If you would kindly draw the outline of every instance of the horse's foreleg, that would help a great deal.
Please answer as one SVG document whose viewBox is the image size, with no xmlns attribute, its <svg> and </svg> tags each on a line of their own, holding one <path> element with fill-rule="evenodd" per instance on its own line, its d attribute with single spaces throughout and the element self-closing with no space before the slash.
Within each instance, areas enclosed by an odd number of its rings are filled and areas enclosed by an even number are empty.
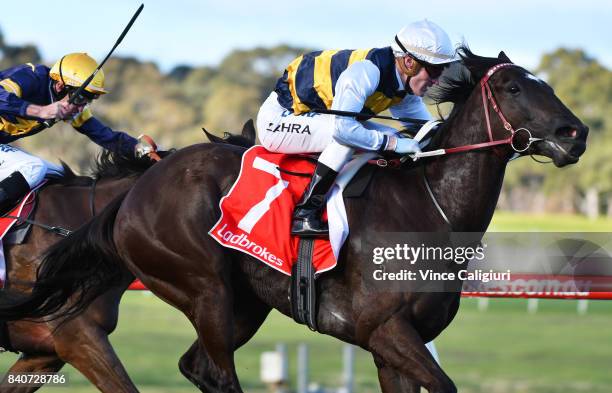
<svg viewBox="0 0 612 393">
<path fill-rule="evenodd" d="M 130 393 L 139 392 L 131 380 L 115 352 L 108 339 L 108 332 L 90 322 L 83 321 L 80 316 L 60 326 L 54 333 L 54 339 L 56 350 L 61 359 L 75 367 L 102 392 L 123 392 Z"/>
<path fill-rule="evenodd" d="M 19 358 L 15 364 L 10 368 L 7 374 L 30 373 L 54 373 L 60 370 L 65 363 L 56 354 L 27 354 L 23 353 Z M 29 393 L 34 392 L 42 386 L 27 386 L 11 385 L 7 384 L 7 381 L 2 381 L 0 391 L 8 393 Z"/>
<path fill-rule="evenodd" d="M 377 328 L 370 334 L 368 345 L 374 356 L 379 359 L 379 364 L 393 369 L 403 375 L 394 379 L 389 371 L 383 369 L 382 378 L 379 370 L 379 378 L 381 383 L 390 386 L 390 381 L 402 381 L 406 384 L 406 379 L 426 388 L 429 393 L 456 393 L 457 389 L 454 384 L 439 366 L 426 347 L 419 335 L 409 323 L 401 315 L 395 315 Z"/>
<path fill-rule="evenodd" d="M 379 359 L 375 355 L 374 359 L 378 370 L 378 377 L 382 393 L 392 393 L 396 392 L 407 393 L 420 393 L 420 386 L 399 373 L 394 369 L 386 365 Z"/>
</svg>

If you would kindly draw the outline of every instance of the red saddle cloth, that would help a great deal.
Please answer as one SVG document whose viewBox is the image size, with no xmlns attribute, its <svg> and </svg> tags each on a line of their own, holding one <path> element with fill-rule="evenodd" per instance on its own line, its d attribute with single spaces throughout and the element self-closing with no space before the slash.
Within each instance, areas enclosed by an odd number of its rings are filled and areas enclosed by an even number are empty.
<svg viewBox="0 0 612 393">
<path fill-rule="evenodd" d="M 8 218 L 7 216 L 23 218 L 24 219 L 28 217 L 34 208 L 35 204 L 35 190 L 32 190 L 22 199 L 16 207 L 15 207 L 3 217 L 0 217 L 0 242 L 18 220 L 17 218 Z M 0 271 L 2 272 L 0 275 L 0 288 L 4 287 L 6 277 L 6 267 L 4 255 L 0 255 Z M 5 253 L 4 252 L 3 247 L 0 247 L 0 253 Z"/>
<path fill-rule="evenodd" d="M 269 266 L 291 276 L 291 267 L 297 258 L 299 238 L 290 235 L 291 219 L 294 207 L 301 197 L 310 180 L 310 174 L 314 172 L 315 164 L 302 156 L 272 153 L 261 146 L 254 146 L 243 155 L 240 174 L 228 194 L 220 200 L 221 217 L 208 233 L 223 246 L 244 252 L 260 260 Z M 337 264 L 328 239 L 316 239 L 314 247 L 313 264 L 317 273 L 331 269 Z M 300 176 L 295 174 L 306 174 L 309 176 Z"/>
<path fill-rule="evenodd" d="M 33 209 L 35 205 L 35 190 L 32 190 L 19 202 L 17 206 L 4 216 L 0 218 L 0 239 L 3 239 L 6 234 L 14 224 L 18 221 L 17 218 L 9 218 L 5 216 L 18 217 L 25 219 L 29 216 Z"/>
</svg>

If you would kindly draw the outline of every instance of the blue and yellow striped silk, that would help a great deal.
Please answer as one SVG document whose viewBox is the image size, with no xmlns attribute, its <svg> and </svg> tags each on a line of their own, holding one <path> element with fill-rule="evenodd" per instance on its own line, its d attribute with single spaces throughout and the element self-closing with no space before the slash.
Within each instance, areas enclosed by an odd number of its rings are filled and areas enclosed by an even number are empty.
<svg viewBox="0 0 612 393">
<path fill-rule="evenodd" d="M 282 77 L 278 81 L 275 89 L 280 104 L 297 115 L 308 112 L 314 109 L 330 109 L 335 95 L 335 86 L 340 74 L 356 61 L 369 60 L 380 70 L 380 81 L 374 93 L 368 97 L 361 112 L 367 115 L 377 114 L 398 103 L 405 97 L 405 91 L 400 89 L 396 74 L 395 59 L 391 47 L 377 49 L 341 50 L 328 50 L 314 52 L 302 55 L 291 62 L 287 67 Z"/>
</svg>

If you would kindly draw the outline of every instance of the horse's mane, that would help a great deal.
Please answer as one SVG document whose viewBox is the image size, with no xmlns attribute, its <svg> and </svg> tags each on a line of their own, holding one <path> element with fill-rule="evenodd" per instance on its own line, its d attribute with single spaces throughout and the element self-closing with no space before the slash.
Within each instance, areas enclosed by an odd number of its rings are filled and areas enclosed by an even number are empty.
<svg viewBox="0 0 612 393">
<path fill-rule="evenodd" d="M 112 178 L 116 179 L 134 176 L 140 176 L 155 163 L 147 157 L 139 158 L 132 156 L 128 156 L 115 151 L 103 150 L 97 157 L 92 167 L 91 176 L 78 176 L 74 172 L 66 163 L 62 162 L 64 171 L 64 175 L 53 180 L 65 186 L 81 186 L 90 185 L 93 180 L 100 180 L 106 178 Z"/>
<path fill-rule="evenodd" d="M 103 178 L 121 178 L 133 176 L 139 176 L 152 166 L 155 162 L 147 157 L 138 158 L 132 155 L 127 155 L 108 150 L 104 150 L 101 154 L 99 154 L 94 164 L 93 172 L 92 174 L 95 179 L 99 180 Z"/>
<path fill-rule="evenodd" d="M 438 84 L 428 92 L 429 98 L 433 100 L 434 104 L 439 105 L 445 103 L 452 103 L 453 107 L 450 113 L 444 120 L 443 124 L 432 140 L 429 148 L 437 148 L 440 137 L 443 135 L 446 128 L 452 125 L 454 119 L 461 110 L 471 94 L 481 79 L 488 70 L 495 65 L 511 61 L 502 52 L 499 57 L 484 57 L 476 55 L 469 49 L 467 45 L 462 45 L 456 50 L 461 60 L 453 65 L 446 71 L 442 75 Z"/>
<path fill-rule="evenodd" d="M 495 65 L 506 62 L 506 59 L 494 57 L 494 58 L 475 55 L 466 45 L 462 45 L 457 50 L 460 61 L 451 66 L 448 71 L 443 73 L 438 84 L 429 95 L 436 104 L 448 102 L 455 104 L 461 104 L 465 102 L 477 84 L 487 71 L 489 69 Z"/>
</svg>

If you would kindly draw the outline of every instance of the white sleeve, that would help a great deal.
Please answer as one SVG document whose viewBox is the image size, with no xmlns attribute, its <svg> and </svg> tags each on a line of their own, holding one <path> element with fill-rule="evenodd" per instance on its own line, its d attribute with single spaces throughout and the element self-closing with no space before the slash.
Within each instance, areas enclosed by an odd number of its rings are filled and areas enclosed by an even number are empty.
<svg viewBox="0 0 612 393">
<path fill-rule="evenodd" d="M 362 60 L 354 63 L 341 73 L 337 81 L 335 88 L 335 93 L 331 109 L 338 110 L 356 112 L 360 112 L 363 108 L 367 98 L 375 92 L 380 80 L 380 70 L 369 60 Z M 334 125 L 334 132 L 333 136 L 336 141 L 342 144 L 365 150 L 377 150 L 381 148 L 382 144 L 386 139 L 383 133 L 376 130 L 366 129 L 355 117 L 337 116 Z"/>
<path fill-rule="evenodd" d="M 410 94 L 407 94 L 403 100 L 399 103 L 389 108 L 390 111 L 393 117 L 405 117 L 426 120 L 431 120 L 432 116 L 427 109 L 421 97 Z M 407 123 L 402 122 L 402 124 L 407 125 Z"/>
</svg>

